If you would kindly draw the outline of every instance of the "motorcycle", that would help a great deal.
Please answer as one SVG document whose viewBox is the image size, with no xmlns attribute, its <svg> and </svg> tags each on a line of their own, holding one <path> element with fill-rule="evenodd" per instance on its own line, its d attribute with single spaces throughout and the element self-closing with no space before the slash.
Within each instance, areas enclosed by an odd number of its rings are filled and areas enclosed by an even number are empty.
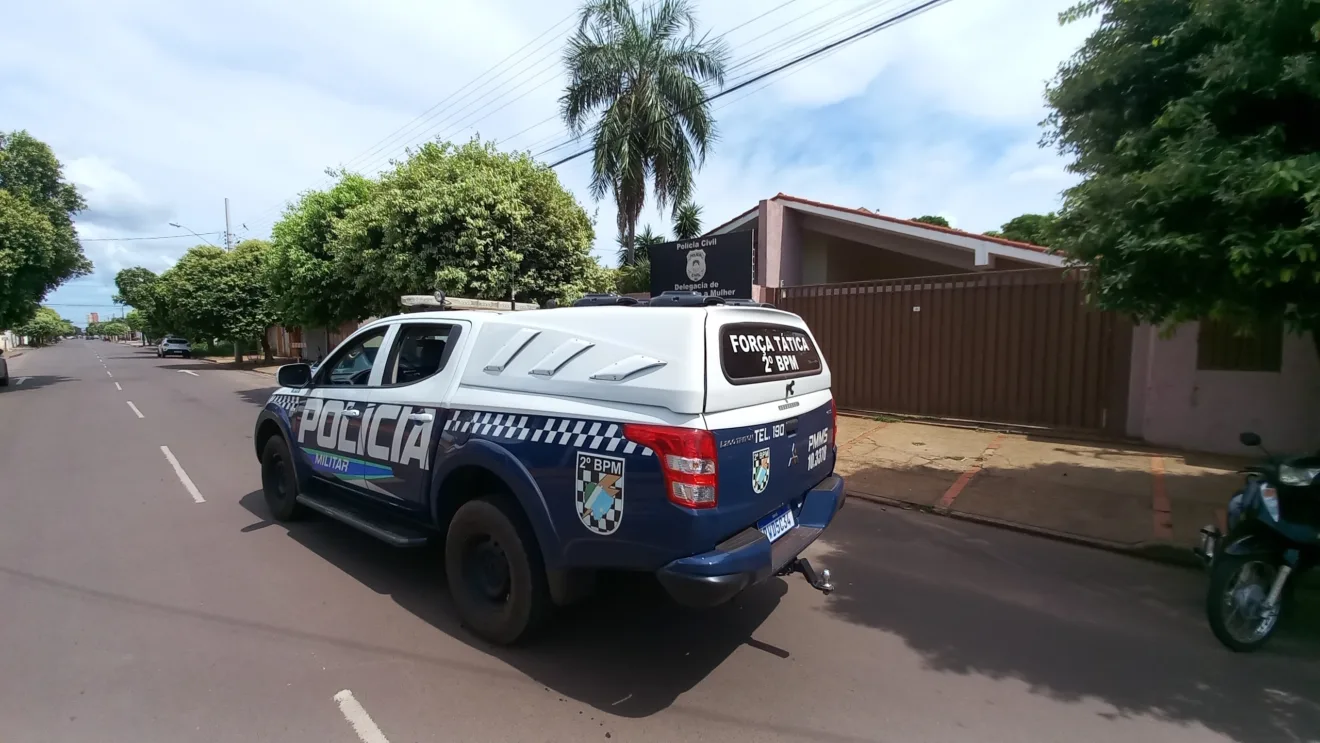
<svg viewBox="0 0 1320 743">
<path fill-rule="evenodd" d="M 1245 486 L 1230 499 L 1224 534 L 1214 525 L 1202 527 L 1197 553 L 1209 568 L 1210 577 L 1206 605 L 1209 624 L 1217 639 L 1233 651 L 1250 652 L 1261 648 L 1276 631 L 1284 607 L 1288 605 L 1298 574 L 1316 565 L 1320 554 L 1320 455 L 1277 459 L 1264 449 L 1260 436 L 1246 431 L 1238 438 L 1244 446 L 1261 448 L 1266 454 L 1266 462 L 1244 469 Z"/>
</svg>

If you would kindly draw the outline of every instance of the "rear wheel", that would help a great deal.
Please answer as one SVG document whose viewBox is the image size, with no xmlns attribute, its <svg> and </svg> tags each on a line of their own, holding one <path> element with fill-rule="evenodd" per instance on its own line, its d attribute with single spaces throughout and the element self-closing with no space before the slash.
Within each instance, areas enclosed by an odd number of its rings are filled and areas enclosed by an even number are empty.
<svg viewBox="0 0 1320 743">
<path fill-rule="evenodd" d="M 274 519 L 283 522 L 298 520 L 306 514 L 306 508 L 297 502 L 298 486 L 296 474 L 287 444 L 280 435 L 270 436 L 263 449 L 262 462 L 262 481 L 264 497 Z"/>
<path fill-rule="evenodd" d="M 462 504 L 451 521 L 445 544 L 445 565 L 447 580 L 461 619 L 476 634 L 494 643 L 508 645 L 529 638 L 548 618 L 552 605 L 544 564 L 531 527 L 515 503 L 506 497 L 491 496 Z"/>
<path fill-rule="evenodd" d="M 1242 556 L 1223 554 L 1215 558 L 1211 571 L 1207 601 L 1207 615 L 1212 630 L 1221 643 L 1237 652 L 1252 652 L 1263 646 L 1277 629 L 1282 601 L 1269 610 L 1265 609 L 1264 604 L 1278 571 L 1277 565 L 1258 556 Z"/>
</svg>

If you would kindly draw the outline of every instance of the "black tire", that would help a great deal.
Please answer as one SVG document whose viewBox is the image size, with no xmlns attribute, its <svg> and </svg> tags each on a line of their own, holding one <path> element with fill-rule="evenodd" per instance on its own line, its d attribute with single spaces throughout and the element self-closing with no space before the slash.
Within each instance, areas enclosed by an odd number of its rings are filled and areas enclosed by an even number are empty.
<svg viewBox="0 0 1320 743">
<path fill-rule="evenodd" d="M 1253 652 L 1264 646 L 1277 630 L 1282 617 L 1276 616 L 1266 631 L 1258 637 L 1248 640 L 1234 634 L 1229 626 L 1229 612 L 1230 606 L 1229 593 L 1237 575 L 1247 564 L 1265 562 L 1261 558 L 1222 554 L 1215 558 L 1212 564 L 1206 603 L 1207 617 L 1214 636 L 1224 645 L 1235 652 Z"/>
<path fill-rule="evenodd" d="M 543 560 L 534 534 L 524 515 L 512 499 L 500 496 L 490 496 L 462 504 L 451 521 L 445 543 L 445 568 L 449 587 L 461 619 L 472 632 L 493 643 L 507 645 L 530 639 L 548 618 L 553 607 Z"/>
<path fill-rule="evenodd" d="M 0 378 L 0 387 L 4 387 L 9 385 L 9 379 L 6 375 L 6 377 Z"/>
<path fill-rule="evenodd" d="M 191 357 L 191 353 L 189 352 L 183 352 L 181 356 L 185 359 L 190 359 Z"/>
<path fill-rule="evenodd" d="M 263 449 L 261 464 L 261 472 L 264 498 L 273 518 L 281 522 L 297 521 L 306 515 L 307 509 L 297 502 L 298 484 L 294 464 L 288 447 L 282 436 L 274 435 L 268 439 Z"/>
</svg>

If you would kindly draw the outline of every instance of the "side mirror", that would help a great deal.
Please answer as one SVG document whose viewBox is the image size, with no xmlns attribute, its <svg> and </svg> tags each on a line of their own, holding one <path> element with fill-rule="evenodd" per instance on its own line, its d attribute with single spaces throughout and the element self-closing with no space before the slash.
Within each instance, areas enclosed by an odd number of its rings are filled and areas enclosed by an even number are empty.
<svg viewBox="0 0 1320 743">
<path fill-rule="evenodd" d="M 1258 434 L 1251 432 L 1242 432 L 1239 437 L 1239 441 L 1243 446 L 1252 447 L 1259 447 L 1262 443 L 1262 439 Z"/>
<path fill-rule="evenodd" d="M 282 365 L 278 370 L 276 376 L 278 384 L 283 387 L 301 388 L 310 385 L 312 378 L 312 369 L 308 364 L 300 363 Z"/>
</svg>

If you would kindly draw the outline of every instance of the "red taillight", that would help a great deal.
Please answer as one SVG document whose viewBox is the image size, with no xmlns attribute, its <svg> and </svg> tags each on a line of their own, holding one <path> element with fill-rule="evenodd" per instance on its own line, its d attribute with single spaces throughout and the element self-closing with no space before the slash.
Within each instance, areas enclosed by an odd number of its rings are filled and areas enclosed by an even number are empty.
<svg viewBox="0 0 1320 743">
<path fill-rule="evenodd" d="M 837 445 L 837 430 L 838 426 L 837 421 L 837 406 L 832 398 L 830 403 L 831 411 L 831 436 L 830 441 L 832 445 Z"/>
<path fill-rule="evenodd" d="M 640 424 L 625 424 L 623 431 L 624 437 L 653 450 L 660 462 L 664 476 L 667 496 L 673 503 L 690 508 L 714 508 L 718 503 L 716 456 L 717 450 L 713 433 L 707 430 Z"/>
</svg>

